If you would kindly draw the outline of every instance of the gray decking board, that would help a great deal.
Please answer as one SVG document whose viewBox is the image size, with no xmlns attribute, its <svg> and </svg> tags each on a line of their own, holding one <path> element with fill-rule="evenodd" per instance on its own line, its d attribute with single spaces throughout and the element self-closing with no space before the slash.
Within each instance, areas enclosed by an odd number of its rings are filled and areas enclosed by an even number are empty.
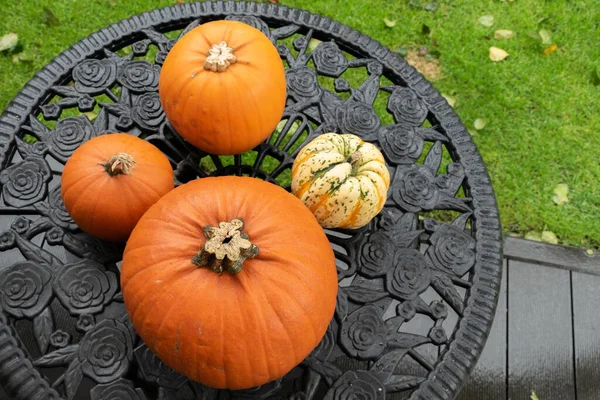
<svg viewBox="0 0 600 400">
<path fill-rule="evenodd" d="M 503 251 L 506 258 L 536 264 L 540 264 L 567 269 L 594 275 L 600 275 L 600 254 L 588 255 L 584 249 L 560 246 L 539 242 L 517 238 L 507 237 L 504 241 Z"/>
<path fill-rule="evenodd" d="M 458 400 L 473 400 L 478 399 L 493 400 L 500 399 L 505 400 L 507 397 L 506 376 L 507 358 L 507 343 L 506 339 L 507 327 L 507 282 L 506 267 L 507 261 L 504 259 L 504 268 L 496 313 L 494 321 L 485 347 L 467 383 L 458 397 Z"/>
<path fill-rule="evenodd" d="M 570 277 L 570 271 L 514 261 L 509 261 L 507 270 L 508 276 L 508 397 L 512 400 L 529 400 L 533 391 L 542 399 L 575 399 L 575 388 L 573 364 L 573 349 Z"/>
<path fill-rule="evenodd" d="M 600 381 L 598 373 L 600 366 L 600 277 L 577 273 L 572 273 L 574 342 L 577 394 L 577 400 L 590 400 L 600 398 Z"/>
</svg>

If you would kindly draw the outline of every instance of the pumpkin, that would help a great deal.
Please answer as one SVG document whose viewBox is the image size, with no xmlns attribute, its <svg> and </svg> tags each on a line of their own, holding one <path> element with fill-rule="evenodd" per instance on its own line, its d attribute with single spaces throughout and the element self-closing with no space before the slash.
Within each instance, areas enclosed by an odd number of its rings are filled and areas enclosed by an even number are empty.
<svg viewBox="0 0 600 400">
<path fill-rule="evenodd" d="M 326 228 L 338 228 L 355 229 L 364 226 L 379 213 L 385 204 L 390 183 L 390 175 L 381 152 L 372 144 L 361 140 L 358 136 L 347 134 L 326 133 L 317 137 L 301 149 L 292 166 L 292 191 L 313 213 L 321 225 Z"/>
<path fill-rule="evenodd" d="M 334 254 L 325 233 L 309 210 L 293 195 L 278 186 L 250 177 L 223 176 L 198 179 L 182 185 L 167 194 L 149 209 L 134 229 L 125 248 L 121 271 L 121 286 L 126 308 L 136 331 L 150 349 L 168 366 L 191 379 L 213 388 L 242 389 L 254 387 L 282 377 L 302 361 L 318 344 L 324 335 L 333 316 L 338 288 Z"/>
<path fill-rule="evenodd" d="M 261 31 L 238 21 L 221 20 L 203 24 L 186 33 L 172 48 L 165 59 L 159 78 L 159 92 L 161 104 L 170 123 L 181 136 L 193 145 L 208 153 L 222 155 L 239 154 L 252 149 L 271 134 L 282 117 L 286 100 L 286 81 L 283 63 L 276 48 Z"/>
<path fill-rule="evenodd" d="M 61 180 L 61 190 L 64 206 L 74 221 L 83 231 L 105 240 L 119 242 L 125 241 L 144 212 L 161 197 L 175 186 L 173 170 L 166 156 L 155 146 L 133 135 L 122 133 L 112 133 L 92 138 L 76 149 L 65 165 Z"/>
</svg>

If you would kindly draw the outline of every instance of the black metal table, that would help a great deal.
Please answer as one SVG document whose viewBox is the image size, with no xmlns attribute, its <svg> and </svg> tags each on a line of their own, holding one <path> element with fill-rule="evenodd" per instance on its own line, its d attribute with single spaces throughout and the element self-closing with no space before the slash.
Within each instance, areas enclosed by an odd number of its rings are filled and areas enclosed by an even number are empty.
<svg viewBox="0 0 600 400">
<path fill-rule="evenodd" d="M 117 23 L 87 37 L 57 57 L 24 86 L 0 117 L 0 385 L 5 394 L 18 399 L 74 398 L 79 399 L 224 399 L 228 398 L 319 399 L 451 399 L 459 392 L 481 351 L 493 319 L 501 274 L 501 232 L 496 202 L 486 168 L 472 140 L 456 113 L 422 75 L 379 43 L 339 22 L 303 11 L 264 3 L 209 2 L 184 4 L 145 13 Z M 104 242 L 80 232 L 65 210 L 60 197 L 60 175 L 65 161 L 82 142 L 94 136 L 121 130 L 144 138 L 161 149 L 172 163 L 178 184 L 210 175 L 249 175 L 287 186 L 293 158 L 303 144 L 320 134 L 331 131 L 355 134 L 380 146 L 394 178 L 384 211 L 366 227 L 354 231 L 332 230 L 327 232 L 337 256 L 340 288 L 335 316 L 322 343 L 306 360 L 283 379 L 252 390 L 234 392 L 212 390 L 187 380 L 161 363 L 138 338 L 126 314 L 119 289 L 119 264 L 124 246 Z M 160 67 L 176 38 L 202 22 L 224 18 L 240 20 L 262 30 L 277 46 L 287 68 L 288 102 L 279 129 L 264 143 L 243 156 L 219 157 L 200 152 L 182 140 L 167 122 L 159 103 L 157 85 Z"/>
</svg>

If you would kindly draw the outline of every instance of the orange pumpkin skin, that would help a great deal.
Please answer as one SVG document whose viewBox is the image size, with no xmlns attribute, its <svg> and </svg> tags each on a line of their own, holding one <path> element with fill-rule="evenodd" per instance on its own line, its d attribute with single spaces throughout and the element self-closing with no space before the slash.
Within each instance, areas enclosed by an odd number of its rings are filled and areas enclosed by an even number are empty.
<svg viewBox="0 0 600 400">
<path fill-rule="evenodd" d="M 175 186 L 173 170 L 166 156 L 155 146 L 135 136 L 123 133 L 115 133 L 102 135 L 91 139 L 76 149 L 65 165 L 61 181 L 61 192 L 65 207 L 77 225 L 85 232 L 108 241 L 121 242 L 125 241 L 144 212 L 161 197 Z M 129 173 L 110 176 L 103 165 L 113 156 L 122 152 L 132 157 L 136 164 Z"/>
<path fill-rule="evenodd" d="M 214 388 L 243 389 L 258 386 L 283 376 L 302 361 L 319 344 L 334 314 L 338 285 L 334 254 L 327 238 L 314 216 L 298 199 L 278 186 L 249 177 L 215 177 L 199 179 L 176 188 L 151 207 L 138 223 L 127 244 L 121 269 L 121 286 L 126 308 L 137 332 L 151 350 L 167 365 L 192 379 Z M 203 227 L 242 217 L 250 241 L 261 249 L 257 257 L 245 260 L 241 272 L 234 275 L 227 272 L 218 273 L 190 262 L 205 242 Z"/>
<path fill-rule="evenodd" d="M 169 121 L 178 133 L 195 147 L 212 154 L 225 155 L 239 154 L 250 150 L 263 141 L 274 131 L 282 116 L 286 100 L 286 83 L 284 67 L 276 48 L 262 32 L 248 25 L 236 21 L 222 20 L 205 23 L 193 29 L 182 37 L 169 52 L 162 67 L 159 80 L 159 93 L 162 106 Z M 237 60 L 221 72 L 204 69 L 210 47 L 226 41 Z"/>
</svg>

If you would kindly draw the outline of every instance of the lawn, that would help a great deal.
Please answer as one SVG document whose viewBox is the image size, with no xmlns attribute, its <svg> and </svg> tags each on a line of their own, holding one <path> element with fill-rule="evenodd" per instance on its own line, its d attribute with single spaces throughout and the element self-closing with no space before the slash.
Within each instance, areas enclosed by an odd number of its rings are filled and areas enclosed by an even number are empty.
<svg viewBox="0 0 600 400">
<path fill-rule="evenodd" d="M 457 113 L 469 127 L 489 169 L 498 198 L 504 232 L 522 235 L 545 231 L 553 232 L 563 244 L 599 249 L 600 242 L 600 87 L 592 72 L 600 67 L 600 11 L 595 0 L 557 2 L 534 0 L 441 0 L 437 1 L 399 0 L 395 1 L 281 0 L 282 4 L 302 8 L 334 18 L 371 36 L 402 55 L 408 51 L 408 57 L 427 72 L 435 87 L 454 101 Z M 3 0 L 0 36 L 16 31 L 23 47 L 22 60 L 13 63 L 13 55 L 0 54 L 0 109 L 4 109 L 10 100 L 33 74 L 61 51 L 94 31 L 128 16 L 156 7 L 175 4 L 176 0 L 89 0 L 85 2 L 70 0 L 31 0 L 22 2 Z M 568 202 L 559 206 L 553 202 L 554 190 L 559 183 L 569 187 Z M 502 48 L 510 54 L 504 61 L 492 62 L 488 52 L 491 46 Z M 510 39 L 495 39 L 494 32 L 499 29 L 512 30 L 516 36 Z M 44 7 L 52 11 L 50 16 Z"/>
</svg>

